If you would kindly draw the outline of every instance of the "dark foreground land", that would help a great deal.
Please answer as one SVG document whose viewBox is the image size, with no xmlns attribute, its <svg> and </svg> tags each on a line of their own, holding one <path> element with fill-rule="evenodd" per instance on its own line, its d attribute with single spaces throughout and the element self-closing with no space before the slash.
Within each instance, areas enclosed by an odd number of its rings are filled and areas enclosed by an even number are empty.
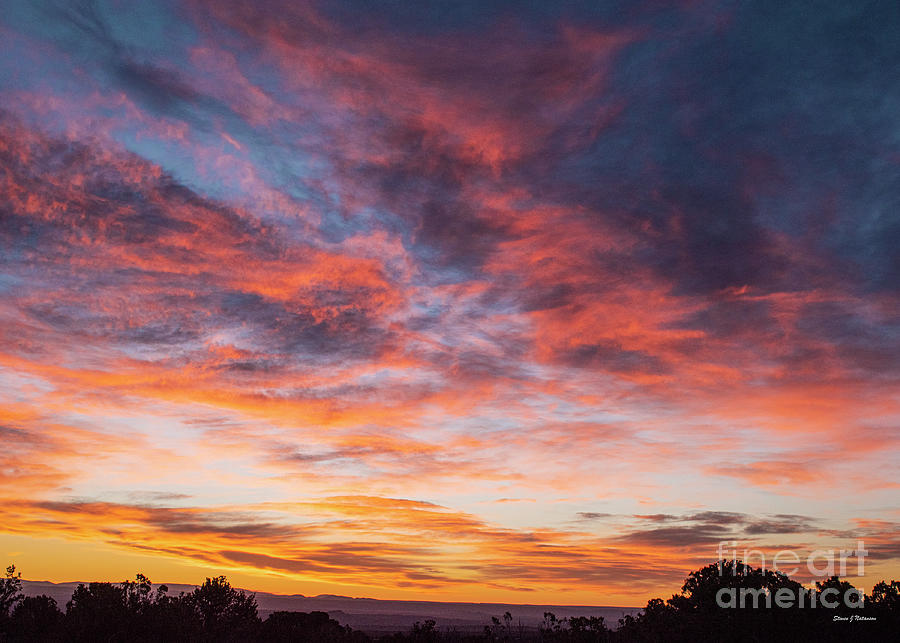
<svg viewBox="0 0 900 643">
<path fill-rule="evenodd" d="M 895 641 L 900 631 L 900 581 L 879 582 L 867 596 L 834 576 L 809 590 L 784 575 L 721 560 L 689 575 L 680 592 L 667 600 L 653 599 L 641 611 L 624 608 L 556 608 L 556 614 L 543 606 L 385 601 L 327 596 L 313 597 L 250 594 L 232 587 L 224 577 L 208 578 L 201 587 L 155 587 L 140 573 L 134 582 L 77 584 L 25 583 L 11 566 L 0 583 L 0 642 L 195 642 L 318 642 L 415 641 L 419 642 L 534 641 L 611 642 L 644 641 Z M 746 600 L 736 600 L 744 589 Z"/>
<path fill-rule="evenodd" d="M 549 605 L 386 600 L 329 595 L 310 596 L 273 594 L 259 591 L 254 594 L 257 604 L 257 615 L 264 620 L 274 612 L 324 612 L 341 624 L 374 636 L 408 631 L 418 622 L 435 621 L 435 629 L 442 631 L 450 629 L 466 634 L 480 634 L 493 616 L 500 616 L 508 612 L 514 614 L 516 623 L 536 631 L 543 622 L 545 613 L 551 612 L 561 619 L 575 616 L 602 617 L 606 623 L 615 623 L 626 615 L 636 615 L 641 609 L 637 607 L 609 607 L 566 605 Z M 27 596 L 47 595 L 55 600 L 59 606 L 65 606 L 80 583 L 75 582 L 59 583 L 23 581 L 22 593 Z M 188 594 L 196 589 L 197 585 L 167 584 L 169 595 Z"/>
</svg>

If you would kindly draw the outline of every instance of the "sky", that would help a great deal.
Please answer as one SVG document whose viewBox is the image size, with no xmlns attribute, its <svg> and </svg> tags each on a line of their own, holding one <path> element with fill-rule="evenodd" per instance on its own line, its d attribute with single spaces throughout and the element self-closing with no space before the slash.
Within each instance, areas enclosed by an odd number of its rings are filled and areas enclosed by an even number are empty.
<svg viewBox="0 0 900 643">
<path fill-rule="evenodd" d="M 722 540 L 766 553 L 867 546 L 866 576 L 849 580 L 865 589 L 900 572 L 900 5 L 894 2 L 448 2 L 28 1 L 5 2 L 0 22 L 0 557 L 34 580 L 121 580 L 141 571 L 155 581 L 195 583 L 220 572 L 238 586 L 274 592 L 443 600 L 632 605 L 677 591 L 686 573 L 716 560 Z"/>
</svg>

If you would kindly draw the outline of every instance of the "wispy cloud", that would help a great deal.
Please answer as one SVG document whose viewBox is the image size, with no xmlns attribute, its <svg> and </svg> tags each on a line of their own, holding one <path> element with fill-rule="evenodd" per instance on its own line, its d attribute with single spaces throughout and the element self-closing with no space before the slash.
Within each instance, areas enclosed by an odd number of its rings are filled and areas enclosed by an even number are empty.
<svg viewBox="0 0 900 643">
<path fill-rule="evenodd" d="M 879 566 L 896 570 L 897 555 L 884 514 L 895 506 L 900 351 L 896 116 L 900 92 L 884 75 L 899 58 L 893 14 L 828 8 L 816 13 L 709 2 L 637 10 L 613 5 L 372 9 L 355 2 L 214 2 L 148 3 L 128 13 L 103 3 L 13 2 L 0 21 L 0 420 L 3 532 L 82 540 L 229 569 L 268 571 L 299 592 L 307 582 L 388 592 L 426 588 L 458 597 L 572 591 L 644 597 L 710 557 L 716 540 L 740 539 L 762 547 L 821 544 L 858 534 L 877 540 Z"/>
</svg>

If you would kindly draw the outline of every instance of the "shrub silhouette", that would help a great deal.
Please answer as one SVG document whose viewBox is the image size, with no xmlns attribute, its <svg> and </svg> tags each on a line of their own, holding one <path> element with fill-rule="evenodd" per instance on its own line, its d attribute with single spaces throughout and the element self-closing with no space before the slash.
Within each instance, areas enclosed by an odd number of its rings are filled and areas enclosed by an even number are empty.
<svg viewBox="0 0 900 643">
<path fill-rule="evenodd" d="M 336 643 L 351 643 L 369 641 L 368 637 L 359 632 L 355 632 L 332 619 L 325 612 L 315 611 L 308 613 L 282 611 L 272 612 L 263 623 L 259 631 L 261 640 L 273 643 L 316 643 L 322 641 L 328 641 Z"/>
<path fill-rule="evenodd" d="M 406 634 L 397 633 L 391 637 L 386 637 L 385 640 L 392 641 L 398 641 L 416 643 L 430 643 L 437 642 L 442 640 L 442 634 L 436 627 L 436 623 L 433 619 L 428 619 L 423 622 L 416 621 L 410 631 Z"/>
<path fill-rule="evenodd" d="M 589 642 L 601 641 L 605 642 L 610 640 L 610 633 L 602 617 L 573 617 L 558 619 L 553 612 L 545 612 L 543 621 L 539 627 L 540 641 L 556 641 Z"/>
</svg>

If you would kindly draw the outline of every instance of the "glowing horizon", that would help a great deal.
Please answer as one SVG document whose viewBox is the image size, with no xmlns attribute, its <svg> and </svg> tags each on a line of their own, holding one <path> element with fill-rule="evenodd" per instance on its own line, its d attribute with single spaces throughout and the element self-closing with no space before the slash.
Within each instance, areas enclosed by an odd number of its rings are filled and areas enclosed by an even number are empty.
<svg viewBox="0 0 900 643">
<path fill-rule="evenodd" d="M 768 8 L 710 1 L 663 8 L 654 5 L 390 4 L 376 11 L 356 2 L 190 2 L 13 3 L 0 19 L 0 479 L 0 552 L 30 580 L 122 580 L 140 570 L 156 582 L 196 583 L 222 572 L 236 585 L 269 592 L 496 602 L 633 605 L 677 591 L 686 573 L 713 561 L 720 541 L 768 551 L 850 548 L 862 538 L 871 554 L 861 588 L 900 574 L 900 289 L 899 87 L 887 77 L 900 56 L 898 8 Z"/>
</svg>

